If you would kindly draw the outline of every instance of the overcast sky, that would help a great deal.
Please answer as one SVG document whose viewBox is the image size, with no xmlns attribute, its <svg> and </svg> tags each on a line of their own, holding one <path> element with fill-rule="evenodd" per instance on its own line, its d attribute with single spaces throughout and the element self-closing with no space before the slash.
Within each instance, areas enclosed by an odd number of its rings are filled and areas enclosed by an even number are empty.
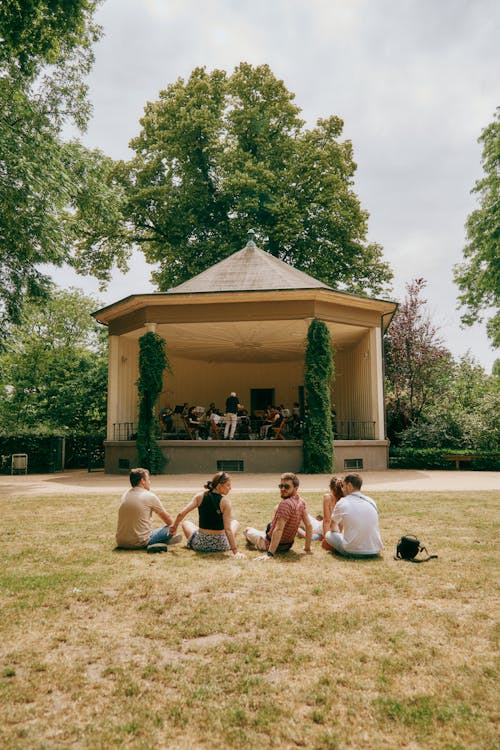
<svg viewBox="0 0 500 750">
<path fill-rule="evenodd" d="M 96 47 L 96 61 L 90 80 L 90 96 L 95 112 L 83 142 L 115 158 L 131 158 L 128 143 L 140 130 L 139 120 L 147 101 L 157 100 L 159 91 L 180 77 L 187 78 L 194 67 L 221 68 L 230 73 L 240 61 L 268 65 L 294 95 L 308 126 L 314 126 L 317 118 L 338 115 L 345 121 L 343 137 L 352 141 L 358 169 L 355 184 L 362 205 L 370 214 L 369 239 L 381 244 L 395 274 L 393 299 L 403 299 L 406 284 L 418 276 L 427 279 L 428 312 L 439 329 L 446 345 L 457 358 L 469 350 L 490 371 L 496 353 L 490 348 L 483 325 L 461 330 L 451 267 L 461 260 L 465 241 L 464 222 L 477 204 L 470 191 L 482 174 L 478 136 L 492 118 L 499 103 L 500 57 L 499 33 L 500 5 L 496 0 L 251 0 L 105 0 L 97 16 L 105 35 Z M 60 286 L 74 285 L 97 294 L 105 305 L 130 294 L 153 291 L 144 257 L 138 252 L 127 275 L 116 273 L 106 292 L 97 292 L 97 286 L 66 269 L 53 275 Z"/>
</svg>

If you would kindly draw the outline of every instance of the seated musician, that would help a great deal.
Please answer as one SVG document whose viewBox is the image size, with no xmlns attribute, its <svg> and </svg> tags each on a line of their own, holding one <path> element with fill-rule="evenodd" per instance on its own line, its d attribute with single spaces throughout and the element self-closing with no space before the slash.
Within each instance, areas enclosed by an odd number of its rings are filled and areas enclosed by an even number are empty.
<svg viewBox="0 0 500 750">
<path fill-rule="evenodd" d="M 167 404 L 159 411 L 159 418 L 160 424 L 162 431 L 168 433 L 173 431 L 173 412 L 169 404 Z"/>
<path fill-rule="evenodd" d="M 197 432 L 200 437 L 205 439 L 208 435 L 208 430 L 206 425 L 202 423 L 199 417 L 198 411 L 196 406 L 191 406 L 188 411 L 187 420 L 189 427 Z"/>
</svg>

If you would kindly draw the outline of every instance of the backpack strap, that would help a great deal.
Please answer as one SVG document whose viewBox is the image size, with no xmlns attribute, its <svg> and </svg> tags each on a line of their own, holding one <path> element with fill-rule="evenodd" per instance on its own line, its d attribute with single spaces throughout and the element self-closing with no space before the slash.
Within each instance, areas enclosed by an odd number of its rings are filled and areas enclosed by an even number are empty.
<svg viewBox="0 0 500 750">
<path fill-rule="evenodd" d="M 425 546 L 420 546 L 419 552 L 423 552 L 424 550 L 428 557 L 419 559 L 414 558 L 409 560 L 409 562 L 416 563 L 421 563 L 429 561 L 429 560 L 438 558 L 438 554 L 429 555 L 427 550 Z"/>
</svg>

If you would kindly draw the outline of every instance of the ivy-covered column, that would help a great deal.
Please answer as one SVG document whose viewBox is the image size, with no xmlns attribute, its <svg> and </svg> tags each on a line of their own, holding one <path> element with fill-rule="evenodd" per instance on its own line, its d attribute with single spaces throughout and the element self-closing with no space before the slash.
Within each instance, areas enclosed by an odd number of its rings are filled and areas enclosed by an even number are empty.
<svg viewBox="0 0 500 750">
<path fill-rule="evenodd" d="M 330 389 L 334 374 L 333 358 L 330 333 L 327 326 L 324 322 L 314 319 L 309 327 L 305 364 L 304 382 L 307 412 L 307 416 L 303 442 L 303 460 L 305 473 L 331 473 L 333 465 L 333 435 L 331 417 L 331 406 Z"/>
<path fill-rule="evenodd" d="M 137 437 L 137 448 L 139 465 L 149 470 L 151 474 L 159 474 L 167 461 L 158 445 L 156 438 L 157 425 L 154 413 L 154 408 L 159 395 L 162 391 L 164 370 L 170 368 L 166 352 L 165 340 L 155 333 L 149 331 L 139 339 L 139 379 L 137 383 L 139 398 L 139 419 Z"/>
</svg>

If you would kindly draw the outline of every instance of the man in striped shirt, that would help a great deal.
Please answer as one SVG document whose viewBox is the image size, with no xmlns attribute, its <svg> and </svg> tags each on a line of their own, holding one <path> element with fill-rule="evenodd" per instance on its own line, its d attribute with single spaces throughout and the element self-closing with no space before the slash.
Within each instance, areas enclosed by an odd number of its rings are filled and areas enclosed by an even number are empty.
<svg viewBox="0 0 500 750">
<path fill-rule="evenodd" d="M 306 531 L 304 552 L 311 553 L 312 528 L 305 501 L 298 496 L 299 478 L 293 473 L 283 473 L 279 485 L 281 500 L 275 510 L 274 516 L 265 533 L 253 528 L 245 528 L 244 535 L 248 543 L 267 554 L 256 559 L 272 559 L 276 552 L 285 552 L 291 548 L 295 540 L 299 525 L 302 521 Z"/>
</svg>

